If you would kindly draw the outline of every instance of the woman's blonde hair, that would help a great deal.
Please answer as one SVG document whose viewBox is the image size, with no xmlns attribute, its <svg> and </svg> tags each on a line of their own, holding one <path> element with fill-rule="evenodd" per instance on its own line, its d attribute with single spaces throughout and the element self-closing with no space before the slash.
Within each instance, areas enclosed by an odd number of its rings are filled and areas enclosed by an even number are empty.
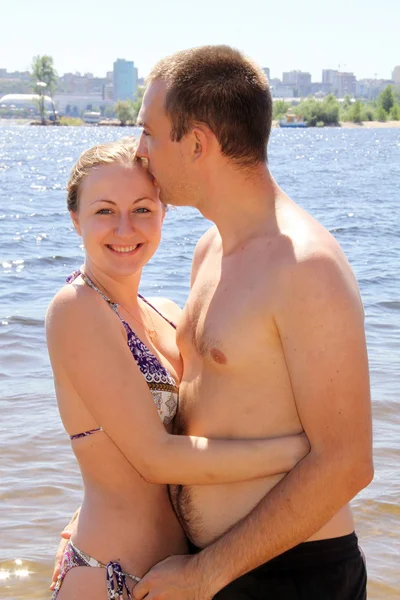
<svg viewBox="0 0 400 600">
<path fill-rule="evenodd" d="M 67 207 L 70 212 L 77 212 L 79 208 L 79 189 L 83 179 L 87 176 L 92 169 L 104 165 L 117 163 L 127 167 L 131 167 L 136 163 L 140 165 L 141 161 L 137 158 L 136 154 L 138 146 L 138 141 L 133 137 L 127 137 L 114 142 L 110 142 L 95 146 L 83 152 L 72 169 L 67 186 Z"/>
</svg>

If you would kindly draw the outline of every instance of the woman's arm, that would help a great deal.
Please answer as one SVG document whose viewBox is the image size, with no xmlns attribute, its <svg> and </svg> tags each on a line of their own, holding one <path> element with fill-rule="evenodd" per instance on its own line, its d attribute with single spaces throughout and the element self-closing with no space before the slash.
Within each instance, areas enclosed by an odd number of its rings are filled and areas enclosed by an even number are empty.
<svg viewBox="0 0 400 600">
<path fill-rule="evenodd" d="M 229 483 L 254 479 L 288 472 L 303 458 L 308 454 L 310 448 L 307 437 L 303 434 L 267 439 L 213 439 L 191 436 L 170 435 L 163 449 L 164 455 L 146 466 L 146 478 L 149 482 L 187 485 Z M 175 462 L 171 466 L 170 461 Z"/>
<path fill-rule="evenodd" d="M 54 371 L 67 376 L 94 419 L 114 442 L 127 459 L 147 481 L 154 483 L 189 484 L 205 484 L 234 482 L 254 479 L 290 470 L 308 451 L 308 444 L 304 436 L 289 436 L 285 438 L 266 440 L 211 440 L 199 437 L 169 435 L 161 422 L 151 393 L 144 378 L 132 357 L 123 331 L 117 324 L 115 315 L 106 304 L 93 307 L 93 298 L 71 286 L 62 290 L 49 306 L 46 322 L 48 347 Z"/>
</svg>

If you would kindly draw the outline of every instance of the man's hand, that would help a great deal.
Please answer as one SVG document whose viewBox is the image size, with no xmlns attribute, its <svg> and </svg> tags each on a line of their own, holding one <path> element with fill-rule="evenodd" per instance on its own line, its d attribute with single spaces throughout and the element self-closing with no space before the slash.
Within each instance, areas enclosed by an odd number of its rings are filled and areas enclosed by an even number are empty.
<svg viewBox="0 0 400 600">
<path fill-rule="evenodd" d="M 61 532 L 61 540 L 59 546 L 57 550 L 52 578 L 52 582 L 49 590 L 54 590 L 58 577 L 60 573 L 61 565 L 66 546 L 71 536 L 72 532 L 71 523 Z"/>
<path fill-rule="evenodd" d="M 141 600 L 145 598 L 147 600 L 211 600 L 214 594 L 210 590 L 209 583 L 202 578 L 200 570 L 197 567 L 197 557 L 189 555 L 170 556 L 156 565 L 148 572 L 134 588 L 132 592 L 135 600 Z"/>
</svg>

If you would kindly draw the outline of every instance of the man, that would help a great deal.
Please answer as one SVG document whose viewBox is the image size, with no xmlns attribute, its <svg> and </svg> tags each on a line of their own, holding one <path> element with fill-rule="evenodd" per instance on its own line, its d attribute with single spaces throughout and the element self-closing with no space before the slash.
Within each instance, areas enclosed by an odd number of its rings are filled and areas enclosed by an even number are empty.
<svg viewBox="0 0 400 600">
<path fill-rule="evenodd" d="M 139 150 L 160 187 L 163 203 L 194 206 L 216 225 L 199 241 L 194 254 L 190 294 L 177 335 L 185 367 L 180 393 L 179 432 L 210 437 L 270 437 L 306 431 L 312 450 L 289 474 L 246 483 L 171 489 L 172 500 L 187 534 L 201 551 L 190 556 L 172 557 L 155 566 L 133 590 L 136 600 L 280 599 L 357 600 L 366 598 L 366 569 L 357 543 L 349 501 L 371 481 L 373 475 L 369 381 L 363 310 L 355 278 L 337 242 L 319 223 L 290 200 L 274 181 L 265 162 L 272 117 L 272 100 L 264 74 L 240 53 L 226 46 L 211 46 L 181 52 L 158 63 L 150 75 L 139 118 L 143 130 Z"/>
</svg>

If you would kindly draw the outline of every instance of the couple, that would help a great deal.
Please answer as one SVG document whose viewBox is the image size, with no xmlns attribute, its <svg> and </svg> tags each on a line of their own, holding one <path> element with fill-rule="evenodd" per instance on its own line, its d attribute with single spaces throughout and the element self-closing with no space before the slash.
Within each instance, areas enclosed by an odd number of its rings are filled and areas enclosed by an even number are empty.
<svg viewBox="0 0 400 600">
<path fill-rule="evenodd" d="M 275 183 L 265 163 L 272 116 L 272 98 L 263 73 L 239 52 L 223 45 L 182 51 L 158 63 L 150 74 L 139 117 L 143 130 L 138 147 L 130 140 L 95 147 L 82 155 L 72 172 L 68 188 L 68 209 L 86 250 L 85 265 L 53 299 L 47 315 L 47 336 L 60 412 L 81 469 L 85 490 L 83 505 L 71 524 L 72 536 L 66 545 L 54 594 L 56 600 L 126 598 L 157 600 L 244 600 L 249 599 L 360 600 L 366 598 L 366 571 L 348 502 L 370 482 L 373 474 L 369 382 L 363 310 L 355 278 L 336 240 L 314 219 L 291 201 Z M 193 260 L 190 295 L 182 312 L 169 300 L 148 301 L 138 294 L 141 271 L 158 247 L 166 204 L 194 206 L 215 224 L 197 244 Z"/>
</svg>

